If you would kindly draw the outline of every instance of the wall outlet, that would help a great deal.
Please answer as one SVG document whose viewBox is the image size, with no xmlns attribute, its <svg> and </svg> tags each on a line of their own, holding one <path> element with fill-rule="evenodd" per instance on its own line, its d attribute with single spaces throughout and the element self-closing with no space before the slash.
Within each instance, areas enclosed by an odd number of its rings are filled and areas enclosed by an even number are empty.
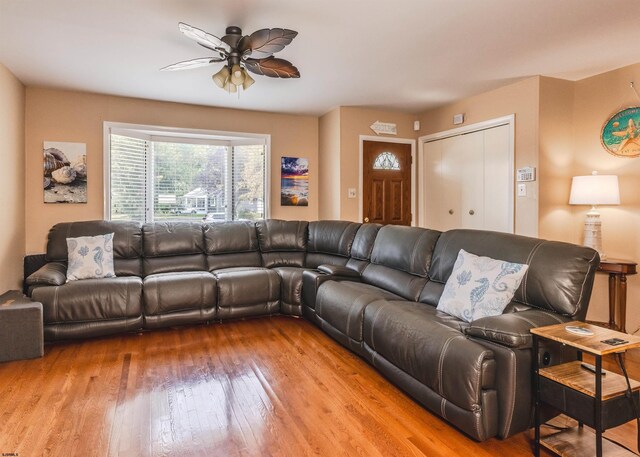
<svg viewBox="0 0 640 457">
<path fill-rule="evenodd" d="M 348 188 L 348 197 L 349 199 L 353 199 L 356 198 L 357 194 L 356 192 L 356 188 Z"/>
<path fill-rule="evenodd" d="M 526 184 L 522 183 L 521 183 L 517 185 L 517 196 L 520 197 L 524 197 L 527 195 L 527 191 Z"/>
</svg>

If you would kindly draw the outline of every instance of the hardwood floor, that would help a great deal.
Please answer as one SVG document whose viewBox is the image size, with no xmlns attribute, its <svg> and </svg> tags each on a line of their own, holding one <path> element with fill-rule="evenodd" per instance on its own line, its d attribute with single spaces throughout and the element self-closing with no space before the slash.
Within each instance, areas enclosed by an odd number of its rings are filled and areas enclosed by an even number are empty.
<svg viewBox="0 0 640 457">
<path fill-rule="evenodd" d="M 50 345 L 41 359 L 0 364 L 0 452 L 31 456 L 308 456 L 532 456 L 528 432 L 503 441 L 492 439 L 482 443 L 475 442 L 417 404 L 383 378 L 373 368 L 302 319 L 275 317 L 204 326 L 199 326 Z"/>
</svg>

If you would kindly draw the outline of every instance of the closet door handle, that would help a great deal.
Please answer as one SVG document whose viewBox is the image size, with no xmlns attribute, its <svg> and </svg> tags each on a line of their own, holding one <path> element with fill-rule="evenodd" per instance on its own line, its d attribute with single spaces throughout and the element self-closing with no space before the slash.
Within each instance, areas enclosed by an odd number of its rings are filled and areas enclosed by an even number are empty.
<svg viewBox="0 0 640 457">
<path fill-rule="evenodd" d="M 452 209 L 451 209 L 447 212 L 451 215 L 455 214 L 454 213 L 454 210 Z"/>
<path fill-rule="evenodd" d="M 470 215 L 474 215 L 475 213 L 475 212 L 472 208 L 469 212 Z"/>
</svg>

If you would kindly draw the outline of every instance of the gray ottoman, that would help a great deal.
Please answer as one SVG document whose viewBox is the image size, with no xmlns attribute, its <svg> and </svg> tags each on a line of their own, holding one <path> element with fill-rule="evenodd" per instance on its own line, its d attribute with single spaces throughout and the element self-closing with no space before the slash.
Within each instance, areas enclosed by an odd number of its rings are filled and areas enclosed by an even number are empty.
<svg viewBox="0 0 640 457">
<path fill-rule="evenodd" d="M 18 291 L 10 291 L 0 295 L 0 362 L 23 359 L 29 359 L 43 356 L 43 315 L 41 303 L 34 302 Z"/>
</svg>

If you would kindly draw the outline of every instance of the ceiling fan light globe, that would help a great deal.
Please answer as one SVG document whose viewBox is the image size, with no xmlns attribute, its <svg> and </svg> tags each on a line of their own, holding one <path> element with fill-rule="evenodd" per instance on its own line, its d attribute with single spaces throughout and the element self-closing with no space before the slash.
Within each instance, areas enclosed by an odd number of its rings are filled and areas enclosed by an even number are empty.
<svg viewBox="0 0 640 457">
<path fill-rule="evenodd" d="M 247 90 L 250 86 L 254 84 L 255 80 L 245 71 L 245 79 L 242 85 L 243 89 L 243 90 Z"/>
<path fill-rule="evenodd" d="M 227 81 L 223 88 L 226 91 L 231 94 L 232 93 L 236 93 L 237 91 L 237 85 L 233 84 L 231 81 Z"/>
<path fill-rule="evenodd" d="M 223 88 L 224 88 L 227 83 L 229 79 L 230 71 L 229 73 L 229 68 L 225 65 L 222 69 L 212 76 L 212 78 L 214 82 L 218 87 Z"/>
<path fill-rule="evenodd" d="M 245 79 L 245 74 L 246 74 L 242 68 L 239 65 L 235 64 L 237 65 L 233 65 L 231 72 L 231 82 L 236 85 L 242 85 Z"/>
</svg>

